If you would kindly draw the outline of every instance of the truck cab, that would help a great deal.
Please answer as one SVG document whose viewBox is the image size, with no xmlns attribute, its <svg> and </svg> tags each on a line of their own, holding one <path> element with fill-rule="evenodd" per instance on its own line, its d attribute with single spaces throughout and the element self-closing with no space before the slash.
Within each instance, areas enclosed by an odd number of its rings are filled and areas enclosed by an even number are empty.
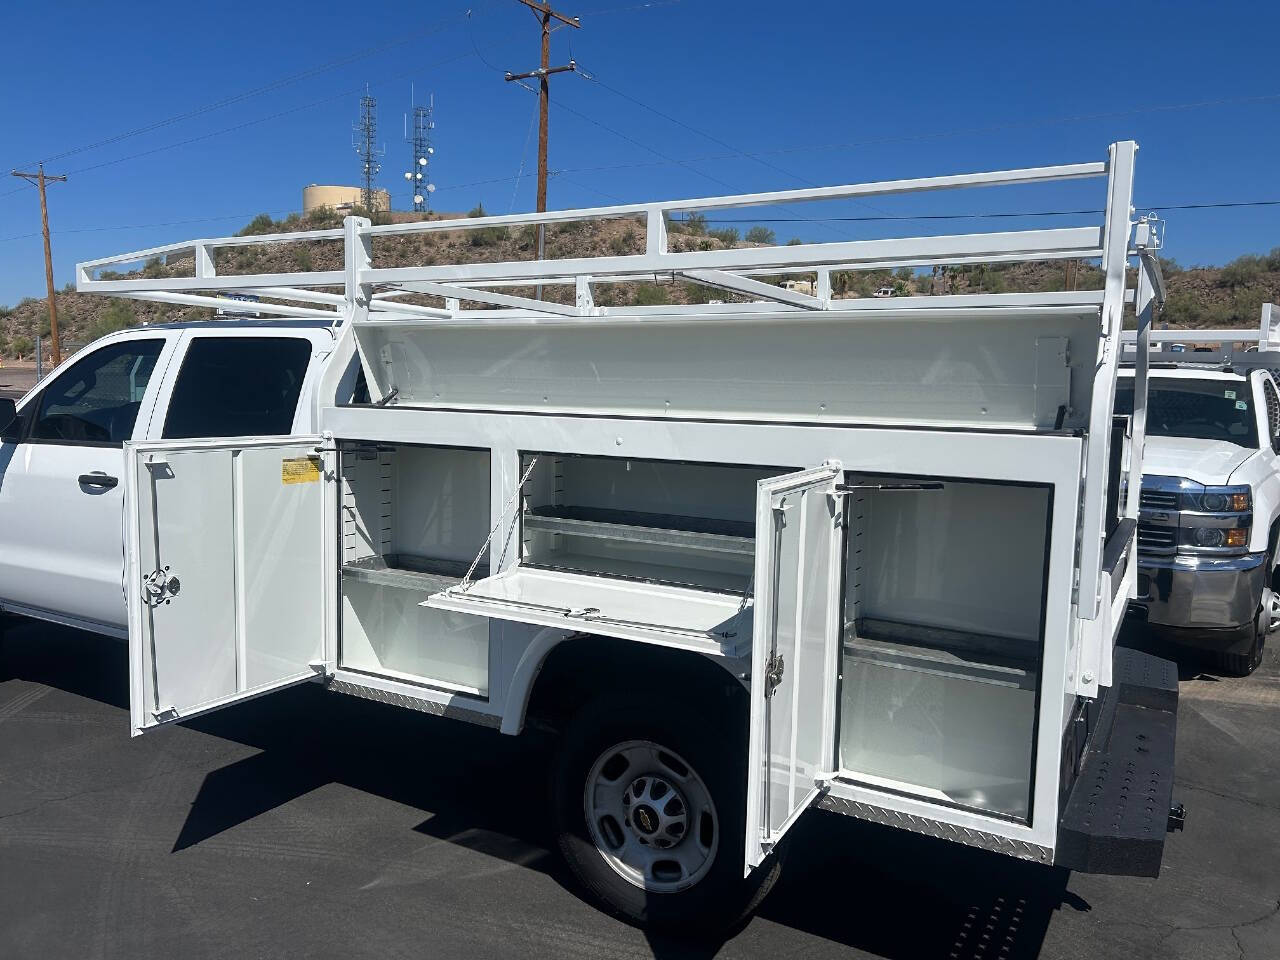
<svg viewBox="0 0 1280 960">
<path fill-rule="evenodd" d="M 1157 634 L 1173 644 L 1206 653 L 1223 672 L 1245 676 L 1258 666 L 1267 634 L 1280 625 L 1280 599 L 1276 592 L 1280 529 L 1280 392 L 1273 373 L 1260 364 L 1275 363 L 1274 354 L 1252 350 L 1225 360 L 1196 353 L 1194 361 L 1152 364 L 1148 390 L 1138 533 L 1139 582 L 1135 604 Z M 1117 394 L 1116 414 L 1133 414 L 1132 370 L 1121 370 Z"/>
<path fill-rule="evenodd" d="M 309 433 L 314 430 L 314 389 L 322 363 L 335 342 L 328 326 L 315 321 L 278 321 L 269 324 L 227 320 L 144 326 L 111 334 L 84 347 L 22 398 L 0 436 L 0 609 L 120 638 L 127 636 L 123 535 L 124 443 L 148 440 Z"/>
</svg>

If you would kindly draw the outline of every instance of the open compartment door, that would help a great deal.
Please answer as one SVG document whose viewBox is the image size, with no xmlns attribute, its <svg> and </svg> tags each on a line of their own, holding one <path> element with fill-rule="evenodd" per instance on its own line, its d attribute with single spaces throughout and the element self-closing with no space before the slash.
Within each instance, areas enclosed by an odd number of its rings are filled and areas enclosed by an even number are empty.
<svg viewBox="0 0 1280 960">
<path fill-rule="evenodd" d="M 841 621 L 840 595 L 843 546 L 843 499 L 837 487 L 843 468 L 830 460 L 820 467 L 759 482 L 756 527 L 755 588 L 745 860 L 747 871 L 759 865 L 803 811 L 813 802 L 834 766 L 836 683 Z"/>
<path fill-rule="evenodd" d="M 126 590 L 129 615 L 131 724 L 134 736 L 164 722 L 183 719 L 325 674 L 330 670 L 336 547 L 333 454 L 318 436 L 277 440 L 151 442 L 128 445 L 125 475 Z"/>
</svg>

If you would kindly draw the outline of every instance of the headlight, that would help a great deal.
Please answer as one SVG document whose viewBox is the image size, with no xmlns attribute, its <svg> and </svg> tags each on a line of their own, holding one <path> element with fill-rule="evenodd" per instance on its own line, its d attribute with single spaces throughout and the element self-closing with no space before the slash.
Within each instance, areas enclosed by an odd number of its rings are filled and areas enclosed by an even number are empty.
<svg viewBox="0 0 1280 960">
<path fill-rule="evenodd" d="M 1206 511 L 1215 512 L 1225 512 L 1229 507 L 1230 501 L 1227 495 L 1216 493 L 1202 495 L 1201 502 Z"/>
<path fill-rule="evenodd" d="M 1247 513 L 1252 509 L 1250 489 L 1246 486 L 1227 487 L 1218 487 L 1206 487 L 1200 492 L 1186 492 L 1180 495 L 1180 509 L 1194 512 L 1215 513 Z"/>
<path fill-rule="evenodd" d="M 1225 543 L 1225 531 L 1220 528 L 1200 527 L 1202 528 L 1194 528 L 1193 537 L 1197 546 L 1209 548 L 1222 547 Z"/>
<path fill-rule="evenodd" d="M 1239 550 L 1247 547 L 1251 530 L 1251 526 L 1224 527 L 1220 526 L 1190 526 L 1181 528 L 1181 541 L 1184 546 L 1208 550 Z"/>
</svg>

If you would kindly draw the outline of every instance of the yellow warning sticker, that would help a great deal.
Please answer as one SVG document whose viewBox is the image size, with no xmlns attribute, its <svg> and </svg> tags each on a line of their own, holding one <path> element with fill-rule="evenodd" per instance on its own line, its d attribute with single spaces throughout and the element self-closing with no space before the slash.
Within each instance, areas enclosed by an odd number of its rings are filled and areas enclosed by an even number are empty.
<svg viewBox="0 0 1280 960">
<path fill-rule="evenodd" d="M 318 482 L 321 476 L 322 464 L 319 457 L 303 457 L 301 458 L 290 458 L 282 460 L 282 484 L 294 484 Z"/>
</svg>

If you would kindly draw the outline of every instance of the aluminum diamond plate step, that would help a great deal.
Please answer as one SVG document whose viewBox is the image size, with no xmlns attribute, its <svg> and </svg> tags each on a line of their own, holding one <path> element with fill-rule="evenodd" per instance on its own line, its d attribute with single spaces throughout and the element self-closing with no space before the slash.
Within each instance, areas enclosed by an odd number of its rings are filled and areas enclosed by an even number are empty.
<svg viewBox="0 0 1280 960">
<path fill-rule="evenodd" d="M 1099 720 L 1060 820 L 1055 863 L 1083 872 L 1158 877 L 1172 804 L 1177 695 L 1176 667 L 1166 661 L 1133 650 L 1117 649 L 1114 686 L 1108 691 Z"/>
</svg>

